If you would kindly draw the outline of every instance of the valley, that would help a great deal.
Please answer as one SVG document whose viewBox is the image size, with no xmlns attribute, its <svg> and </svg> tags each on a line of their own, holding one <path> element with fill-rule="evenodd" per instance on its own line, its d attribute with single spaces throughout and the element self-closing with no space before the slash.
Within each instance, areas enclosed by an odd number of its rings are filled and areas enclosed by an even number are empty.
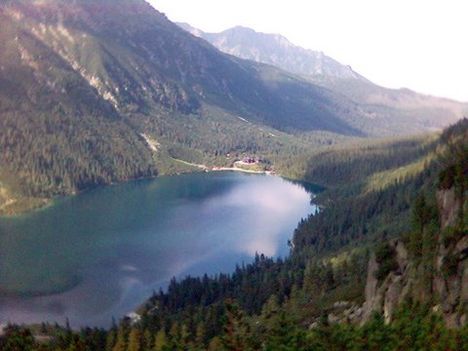
<svg viewBox="0 0 468 351">
<path fill-rule="evenodd" d="M 145 0 L 4 0 L 0 2 L 0 350 L 32 351 L 313 350 L 464 350 L 468 342 L 468 204 L 468 103 L 381 86 L 326 54 L 297 46 L 281 35 L 264 33 L 240 26 L 216 33 L 205 32 L 183 23 L 176 24 Z"/>
<path fill-rule="evenodd" d="M 45 198 L 77 193 L 96 186 L 165 174 L 174 174 L 186 170 L 182 164 L 174 164 L 170 157 L 208 166 L 229 166 L 223 158 L 225 154 L 256 155 L 269 161 L 280 174 L 300 180 L 303 169 L 291 174 L 288 167 L 280 166 L 297 157 L 305 158 L 320 149 L 355 140 L 428 131 L 448 125 L 464 115 L 466 105 L 452 101 L 429 98 L 413 93 L 394 96 L 388 91 L 379 99 L 369 96 L 356 98 L 347 94 L 363 89 L 332 87 L 276 67 L 223 54 L 211 45 L 181 29 L 144 1 L 109 1 L 101 0 L 95 4 L 83 1 L 72 4 L 51 0 L 33 5 L 27 0 L 2 3 L 0 12 L 3 29 L 0 38 L 5 47 L 0 56 L 2 70 L 0 85 L 0 147 L 5 151 L 0 156 L 0 180 L 21 205 L 2 212 L 13 213 L 35 207 Z M 362 77 L 352 74 L 350 84 L 364 84 Z M 157 140 L 157 147 L 149 145 L 147 140 Z M 103 18 L 94 14 L 103 12 L 109 14 Z"/>
</svg>

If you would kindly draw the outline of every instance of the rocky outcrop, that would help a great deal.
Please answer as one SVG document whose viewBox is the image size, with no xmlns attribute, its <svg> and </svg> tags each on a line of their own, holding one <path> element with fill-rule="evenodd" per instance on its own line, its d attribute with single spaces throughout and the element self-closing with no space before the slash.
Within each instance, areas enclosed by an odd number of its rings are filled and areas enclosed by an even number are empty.
<svg viewBox="0 0 468 351">
<path fill-rule="evenodd" d="M 368 272 L 365 291 L 365 302 L 362 309 L 362 322 L 368 321 L 373 312 L 383 313 L 386 322 L 390 321 L 396 307 L 407 298 L 411 281 L 408 281 L 408 270 L 410 269 L 408 259 L 408 253 L 403 243 L 399 239 L 389 243 L 395 254 L 394 258 L 397 263 L 397 268 L 391 271 L 381 283 L 376 277 L 379 265 L 374 254 L 371 257 L 368 266 Z"/>
<path fill-rule="evenodd" d="M 436 195 L 439 209 L 441 229 L 444 230 L 446 227 L 455 225 L 460 213 L 462 209 L 462 199 L 456 196 L 456 192 L 454 188 L 450 188 L 452 189 L 438 191 Z"/>
<path fill-rule="evenodd" d="M 423 265 L 422 260 L 410 256 L 402 240 L 394 240 L 389 243 L 392 250 L 396 264 L 383 279 L 377 279 L 377 273 L 380 267 L 375 255 L 371 256 L 368 266 L 368 272 L 365 293 L 365 302 L 362 307 L 362 314 L 361 323 L 368 321 L 373 312 L 383 313 L 386 323 L 391 321 L 396 308 L 403 302 L 409 299 L 432 305 L 434 311 L 441 313 L 448 327 L 455 328 L 465 324 L 468 316 L 468 237 L 460 215 L 463 210 L 463 200 L 457 197 L 454 189 L 438 191 L 437 197 L 441 227 L 436 239 L 436 249 L 433 255 L 432 268 L 428 270 Z"/>
<path fill-rule="evenodd" d="M 461 326 L 465 323 L 468 316 L 468 247 L 468 236 L 466 234 L 454 244 L 450 245 L 446 247 L 443 243 L 440 243 L 435 264 L 435 269 L 436 273 L 433 280 L 433 293 L 437 303 L 434 307 L 434 309 L 441 312 L 448 326 L 453 327 Z"/>
</svg>

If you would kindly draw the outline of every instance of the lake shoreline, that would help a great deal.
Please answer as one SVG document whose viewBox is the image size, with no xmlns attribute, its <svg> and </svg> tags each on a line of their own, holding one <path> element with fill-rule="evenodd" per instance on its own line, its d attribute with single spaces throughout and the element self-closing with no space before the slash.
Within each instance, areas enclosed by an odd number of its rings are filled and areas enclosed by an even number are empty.
<svg viewBox="0 0 468 351">
<path fill-rule="evenodd" d="M 158 174 L 154 176 L 144 177 L 129 178 L 121 181 L 104 184 L 98 184 L 79 191 L 68 194 L 54 196 L 47 198 L 32 198 L 34 201 L 31 206 L 25 205 L 16 210 L 12 210 L 7 212 L 2 211 L 5 204 L 0 206 L 0 218 L 13 218 L 47 209 L 55 204 L 56 200 L 65 197 L 71 197 L 79 195 L 98 188 L 117 185 L 135 181 L 157 179 L 163 176 L 177 176 L 183 174 L 197 173 L 197 170 L 186 170 L 188 171 Z M 210 166 L 192 163 L 182 160 L 174 158 L 171 158 L 172 160 L 197 169 L 201 172 L 211 173 L 212 172 L 238 172 L 252 174 L 261 174 L 282 176 L 274 171 L 264 171 L 250 170 L 238 167 Z M 14 203 L 20 202 L 24 200 L 23 198 L 15 199 Z"/>
<path fill-rule="evenodd" d="M 209 166 L 202 164 L 197 164 L 174 158 L 170 158 L 173 160 L 177 162 L 179 162 L 189 166 L 194 167 L 203 171 L 208 172 L 230 171 L 257 174 L 276 175 L 276 172 L 272 170 L 271 171 L 263 170 L 264 171 L 257 170 L 253 170 L 237 167 L 215 166 Z"/>
<path fill-rule="evenodd" d="M 231 170 L 219 170 L 207 173 L 194 172 L 176 177 L 164 176 L 145 181 L 136 181 L 109 187 L 98 187 L 79 195 L 60 199 L 47 211 L 26 216 L 18 220 L 0 220 L 0 232 L 9 234 L 1 237 L 0 255 L 8 251 L 6 267 L 18 267 L 2 277 L 3 295 L 0 299 L 0 315 L 13 322 L 31 324 L 43 321 L 63 323 L 67 316 L 76 329 L 83 325 L 108 326 L 113 316 L 121 318 L 134 311 L 151 296 L 151 292 L 162 286 L 158 282 L 175 277 L 210 275 L 233 271 L 236 263 L 249 261 L 257 251 L 269 257 L 284 256 L 289 252 L 286 243 L 300 219 L 314 212 L 306 189 L 281 178 L 258 175 L 247 176 Z M 74 287 L 56 283 L 78 274 L 82 282 Z M 37 287 L 38 277 L 43 277 L 41 285 Z M 30 264 L 40 260 L 42 265 Z M 21 286 L 16 282 L 21 277 Z"/>
</svg>

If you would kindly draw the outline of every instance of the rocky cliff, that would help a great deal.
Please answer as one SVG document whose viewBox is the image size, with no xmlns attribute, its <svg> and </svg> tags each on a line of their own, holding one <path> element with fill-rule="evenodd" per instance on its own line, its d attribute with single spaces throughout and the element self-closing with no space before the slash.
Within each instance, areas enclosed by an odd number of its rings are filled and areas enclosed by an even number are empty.
<svg viewBox="0 0 468 351">
<path fill-rule="evenodd" d="M 384 262 L 374 254 L 370 257 L 365 294 L 365 302 L 362 308 L 362 314 L 361 322 L 367 322 L 374 312 L 382 313 L 387 323 L 391 321 L 396 308 L 402 303 L 409 300 L 429 304 L 435 312 L 441 313 L 448 327 L 459 327 L 466 323 L 468 314 L 468 238 L 464 218 L 467 212 L 467 206 L 463 196 L 457 195 L 457 191 L 453 187 L 449 189 L 439 190 L 436 195 L 439 215 L 440 228 L 435 235 L 435 246 L 430 255 L 430 259 L 414 256 L 409 249 L 410 244 L 401 239 L 391 241 L 388 245 L 390 253 Z M 390 267 L 385 275 L 381 276 L 383 265 Z"/>
</svg>

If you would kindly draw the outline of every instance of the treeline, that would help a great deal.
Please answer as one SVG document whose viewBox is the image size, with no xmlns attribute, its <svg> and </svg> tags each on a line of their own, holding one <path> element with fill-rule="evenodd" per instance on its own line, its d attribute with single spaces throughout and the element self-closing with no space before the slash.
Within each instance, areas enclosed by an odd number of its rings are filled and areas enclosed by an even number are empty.
<svg viewBox="0 0 468 351">
<path fill-rule="evenodd" d="M 351 324 L 341 323 L 330 325 L 324 317 L 336 309 L 336 303 L 343 302 L 355 307 L 362 304 L 368 258 L 367 247 L 374 250 L 374 243 L 405 232 L 418 233 L 418 225 L 426 225 L 439 215 L 421 204 L 419 198 L 434 196 L 436 187 L 446 184 L 453 186 L 466 181 L 468 170 L 466 166 L 467 155 L 466 142 L 468 120 L 464 120 L 441 136 L 440 140 L 420 152 L 418 144 L 410 145 L 416 151 L 404 161 L 390 161 L 391 167 L 398 167 L 440 147 L 444 149 L 443 155 L 416 176 L 378 191 L 354 197 L 338 187 L 329 195 L 332 202 L 320 213 L 303 222 L 294 235 L 292 255 L 284 260 L 274 260 L 260 256 L 250 265 L 238 267 L 232 275 L 185 279 L 179 282 L 172 281 L 167 292 L 154 295 L 142 310 L 143 318 L 138 325 L 145 330 L 164 336 L 169 349 L 189 349 L 193 347 L 236 350 L 253 349 L 283 349 L 300 350 L 328 348 L 345 349 L 460 349 L 466 340 L 466 330 L 452 331 L 446 329 L 441 319 L 430 312 L 427 306 L 410 304 L 404 306 L 390 325 L 385 325 L 379 316 L 361 328 Z M 431 246 L 424 244 L 424 238 L 410 239 L 423 244 L 426 254 Z M 378 255 L 384 260 L 390 255 L 381 251 Z M 351 250 L 350 242 L 356 243 Z M 419 332 L 415 330 L 428 325 Z M 313 325 L 312 333 L 307 330 Z"/>
<path fill-rule="evenodd" d="M 120 121 L 102 121 L 92 116 L 84 116 L 80 119 L 65 116 L 40 114 L 32 118 L 4 113 L 0 119 L 0 166 L 3 182 L 17 193 L 27 196 L 51 196 L 59 194 L 68 194 L 82 190 L 91 186 L 156 175 L 151 154 L 143 141 Z"/>
<path fill-rule="evenodd" d="M 234 302 L 226 301 L 222 326 L 223 332 L 205 344 L 203 327 L 198 327 L 195 336 L 182 326 L 175 325 L 168 333 L 162 330 L 155 333 L 137 326 L 132 326 L 127 321 L 107 332 L 99 329 L 84 329 L 77 333 L 66 328 L 54 327 L 52 341 L 37 340 L 29 329 L 15 326 L 7 327 L 4 335 L 0 340 L 0 348 L 4 351 L 42 351 L 63 350 L 92 351 L 96 350 L 109 351 L 165 351 L 182 350 L 193 351 L 204 350 L 217 351 L 280 350 L 289 351 L 348 350 L 385 350 L 452 351 L 465 350 L 468 343 L 468 329 L 467 325 L 460 329 L 447 329 L 442 319 L 431 311 L 426 305 L 408 303 L 399 308 L 392 323 L 386 325 L 382 316 L 375 314 L 370 321 L 361 326 L 349 323 L 331 324 L 324 318 L 320 319 L 312 329 L 303 328 L 294 317 L 272 299 L 259 316 L 250 319 Z"/>
</svg>

